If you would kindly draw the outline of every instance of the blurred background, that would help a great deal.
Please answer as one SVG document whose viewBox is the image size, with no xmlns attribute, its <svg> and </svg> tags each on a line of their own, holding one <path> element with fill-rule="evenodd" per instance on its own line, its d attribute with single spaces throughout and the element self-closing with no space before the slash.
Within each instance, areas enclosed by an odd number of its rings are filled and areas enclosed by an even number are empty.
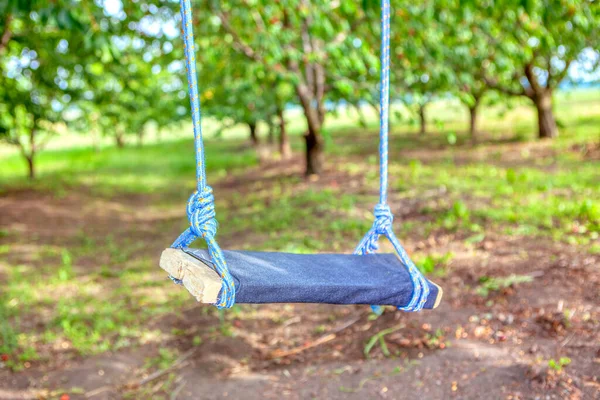
<svg viewBox="0 0 600 400">
<path fill-rule="evenodd" d="M 185 203 L 195 184 L 192 131 L 177 0 L 0 0 L 0 399 L 139 398 L 202 399 L 239 398 L 470 398 L 474 399 L 593 398 L 600 395 L 600 4 L 591 0 L 482 0 L 392 1 L 390 203 L 396 217 L 395 230 L 421 270 L 444 288 L 445 297 L 439 310 L 407 315 L 389 309 L 377 318 L 366 307 L 313 305 L 238 305 L 224 312 L 197 303 L 158 268 L 158 256 L 186 226 Z M 253 0 L 225 1 L 192 1 L 209 184 L 215 192 L 220 244 L 225 248 L 296 252 L 351 252 L 372 222 L 378 182 L 379 1 Z"/>
</svg>

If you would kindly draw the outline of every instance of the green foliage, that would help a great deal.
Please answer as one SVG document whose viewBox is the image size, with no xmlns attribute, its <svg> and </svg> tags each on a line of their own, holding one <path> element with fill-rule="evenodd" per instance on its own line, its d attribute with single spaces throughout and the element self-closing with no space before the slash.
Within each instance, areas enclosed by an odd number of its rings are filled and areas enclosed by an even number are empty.
<svg viewBox="0 0 600 400">
<path fill-rule="evenodd" d="M 158 349 L 158 355 L 154 357 L 147 359 L 144 366 L 145 369 L 152 369 L 163 370 L 171 367 L 176 360 L 178 356 L 177 350 L 162 347 Z"/>
<path fill-rule="evenodd" d="M 140 18 L 147 24 L 151 22 L 160 23 L 162 15 L 173 16 L 165 6 L 158 15 L 149 11 L 146 4 L 109 16 L 102 3 L 81 5 L 78 1 L 61 0 L 49 2 L 4 2 L 2 16 L 3 32 L 0 50 L 0 137 L 10 144 L 17 146 L 28 163 L 30 178 L 35 176 L 34 160 L 51 137 L 66 130 L 66 125 L 85 131 L 108 130 L 112 132 L 132 131 L 137 133 L 149 119 L 154 119 L 159 127 L 172 122 L 174 117 L 182 116 L 185 112 L 173 112 L 176 95 L 184 86 L 179 78 L 165 70 L 162 74 L 154 72 L 161 65 L 148 63 L 161 54 L 158 43 L 163 36 L 156 36 L 151 49 L 144 47 L 151 33 L 137 27 Z"/>
<path fill-rule="evenodd" d="M 22 371 L 25 363 L 39 358 L 37 351 L 31 344 L 26 335 L 18 332 L 19 318 L 9 318 L 10 314 L 6 302 L 6 296 L 0 296 L 0 366 L 5 365 L 13 371 Z"/>
<path fill-rule="evenodd" d="M 415 257 L 415 263 L 422 272 L 427 275 L 432 275 L 442 276 L 446 274 L 446 269 L 450 264 L 454 256 L 452 253 L 447 253 L 442 255 L 432 254 L 428 255 L 423 258 L 419 258 Z"/>
<path fill-rule="evenodd" d="M 376 344 L 379 344 L 384 355 L 387 357 L 391 356 L 391 352 L 389 350 L 385 341 L 385 336 L 389 334 L 393 333 L 404 328 L 406 326 L 403 324 L 399 324 L 399 325 L 381 330 L 370 338 L 365 345 L 363 351 L 366 358 L 369 358 L 370 353 Z"/>
<path fill-rule="evenodd" d="M 0 354 L 12 354 L 18 347 L 17 334 L 8 319 L 8 314 L 3 303 L 0 303 L 0 336 L 2 340 L 0 344 Z"/>
<path fill-rule="evenodd" d="M 96 17 L 100 18 L 102 11 L 99 7 L 79 7 L 75 1 L 66 0 L 54 2 L 3 2 L 3 40 L 0 48 L 0 137 L 9 143 L 19 147 L 24 157 L 32 164 L 36 154 L 44 145 L 48 138 L 58 130 L 57 124 L 68 122 L 70 118 L 68 114 L 74 112 L 71 102 L 81 94 L 83 77 L 80 62 L 105 50 L 103 46 L 94 47 L 96 35 L 90 28 L 91 21 Z M 30 177 L 34 174 L 33 166 L 30 166 Z"/>
<path fill-rule="evenodd" d="M 571 363 L 571 359 L 568 357 L 562 357 L 557 361 L 554 359 L 550 359 L 548 362 L 548 367 L 553 370 L 559 373 L 562 372 L 563 368 L 567 366 Z"/>
<path fill-rule="evenodd" d="M 479 279 L 480 285 L 477 287 L 476 292 L 483 297 L 488 297 L 490 293 L 499 291 L 503 289 L 523 283 L 528 283 L 533 281 L 532 277 L 528 275 L 520 275 L 512 274 L 506 277 L 492 277 L 484 276 Z"/>
<path fill-rule="evenodd" d="M 453 203 L 451 208 L 446 212 L 442 220 L 442 223 L 445 228 L 449 230 L 454 230 L 461 226 L 469 223 L 471 217 L 471 213 L 467 205 L 462 200 L 458 200 Z"/>
</svg>

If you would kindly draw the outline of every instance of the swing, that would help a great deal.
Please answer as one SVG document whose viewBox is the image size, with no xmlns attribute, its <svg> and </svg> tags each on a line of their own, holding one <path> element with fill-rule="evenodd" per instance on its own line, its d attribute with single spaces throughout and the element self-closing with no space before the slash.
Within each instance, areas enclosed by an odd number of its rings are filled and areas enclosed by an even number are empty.
<svg viewBox="0 0 600 400">
<path fill-rule="evenodd" d="M 197 189 L 187 201 L 187 214 L 190 226 L 161 256 L 160 265 L 175 283 L 182 285 L 200 302 L 213 304 L 219 308 L 230 308 L 236 303 L 312 303 L 392 305 L 403 311 L 415 311 L 436 308 L 442 298 L 442 289 L 425 278 L 410 259 L 392 230 L 393 216 L 387 203 L 388 152 L 390 1 L 382 0 L 381 32 L 380 133 L 380 197 L 374 213 L 375 219 L 371 228 L 357 246 L 353 254 L 295 254 L 268 252 L 234 251 L 222 251 L 216 241 L 217 225 L 212 187 L 207 186 L 204 159 L 204 147 L 202 137 L 190 0 L 180 0 L 184 44 L 195 144 Z M 373 254 L 378 248 L 378 240 L 381 235 L 387 236 L 397 254 Z M 207 244 L 207 250 L 189 249 L 189 245 L 201 236 Z M 376 312 L 379 306 L 372 306 Z"/>
</svg>

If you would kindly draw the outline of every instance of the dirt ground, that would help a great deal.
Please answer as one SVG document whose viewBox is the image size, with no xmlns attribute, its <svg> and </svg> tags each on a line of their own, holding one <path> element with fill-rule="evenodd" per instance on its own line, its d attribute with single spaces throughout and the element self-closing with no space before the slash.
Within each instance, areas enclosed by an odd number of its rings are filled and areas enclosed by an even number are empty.
<svg viewBox="0 0 600 400">
<path fill-rule="evenodd" d="M 588 254 L 574 247 L 545 238 L 487 235 L 483 241 L 467 248 L 454 234 L 440 233 L 419 241 L 405 242 L 407 250 L 434 248 L 438 253 L 453 252 L 455 256 L 445 276 L 433 279 L 444 288 L 444 298 L 438 310 L 409 314 L 388 310 L 379 318 L 371 319 L 368 306 L 287 305 L 247 306 L 247 315 L 234 319 L 235 336 L 211 335 L 209 330 L 219 321 L 190 300 L 188 309 L 149 321 L 150 328 L 167 331 L 177 328 L 182 334 L 170 339 L 168 345 L 180 349 L 180 356 L 164 374 L 155 378 L 144 369 L 145 359 L 167 343 L 158 341 L 89 357 L 55 351 L 55 357 L 17 373 L 0 368 L 0 399 L 60 398 L 63 388 L 80 388 L 68 397 L 99 399 L 167 397 L 173 399 L 426 399 L 600 399 L 600 256 Z M 45 191 L 6 191 L 0 197 L 0 224 L 26 235 L 35 235 L 37 243 L 66 245 L 81 228 L 97 238 L 110 232 L 117 238 L 145 237 L 147 246 L 144 252 L 158 255 L 175 233 L 160 230 L 165 218 L 183 218 L 182 214 L 150 215 L 138 211 L 153 201 L 152 196 L 121 196 L 100 200 L 78 189 L 59 199 Z M 535 277 L 533 282 L 516 285 L 482 297 L 474 291 L 480 275 L 507 276 L 513 273 Z M 365 343 L 386 327 L 391 329 L 384 339 L 391 356 L 377 343 L 365 358 Z M 22 261 L 28 259 L 26 239 L 7 257 Z M 224 198 L 240 182 L 227 181 L 214 187 Z M 568 357 L 572 362 L 562 368 L 551 368 L 548 361 Z M 199 346 L 190 346 L 193 336 L 208 337 Z M 223 238 L 224 247 L 235 248 L 236 238 Z M 320 180 L 324 186 L 335 178 L 325 174 Z M 171 379 L 168 393 L 164 393 L 164 377 Z M 94 266 L 94 259 L 80 262 L 81 266 Z"/>
</svg>

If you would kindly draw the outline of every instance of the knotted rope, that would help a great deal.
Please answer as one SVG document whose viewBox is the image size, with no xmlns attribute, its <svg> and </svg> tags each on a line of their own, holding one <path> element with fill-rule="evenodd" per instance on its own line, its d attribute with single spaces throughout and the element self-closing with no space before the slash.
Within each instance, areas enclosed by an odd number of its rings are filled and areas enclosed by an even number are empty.
<svg viewBox="0 0 600 400">
<path fill-rule="evenodd" d="M 206 184 L 206 178 L 204 154 L 204 147 L 202 137 L 200 108 L 197 79 L 195 56 L 195 49 L 190 0 L 180 0 L 180 9 L 182 21 L 182 30 L 191 109 L 196 157 L 197 190 L 190 196 L 186 209 L 190 227 L 178 237 L 171 247 L 176 248 L 187 248 L 197 237 L 202 237 L 205 241 L 215 269 L 222 279 L 222 287 L 215 305 L 219 308 L 230 308 L 235 302 L 235 285 L 222 252 L 215 238 L 217 233 L 217 222 L 212 188 Z M 170 277 L 174 282 L 181 284 L 180 280 Z"/>
<path fill-rule="evenodd" d="M 374 210 L 375 219 L 373 225 L 356 248 L 354 253 L 363 255 L 372 253 L 379 249 L 378 242 L 379 238 L 382 234 L 391 242 L 402 263 L 406 266 L 413 284 L 413 292 L 409 304 L 397 308 L 404 311 L 420 311 L 426 303 L 429 293 L 428 283 L 421 273 L 411 260 L 393 232 L 393 215 L 387 203 L 388 179 L 388 146 L 389 124 L 389 88 L 390 66 L 390 0 L 382 0 L 381 27 L 381 70 L 380 93 L 380 144 L 379 148 L 380 158 L 380 186 L 379 201 Z M 373 310 L 379 313 L 381 310 L 379 306 L 372 306 Z"/>
</svg>

